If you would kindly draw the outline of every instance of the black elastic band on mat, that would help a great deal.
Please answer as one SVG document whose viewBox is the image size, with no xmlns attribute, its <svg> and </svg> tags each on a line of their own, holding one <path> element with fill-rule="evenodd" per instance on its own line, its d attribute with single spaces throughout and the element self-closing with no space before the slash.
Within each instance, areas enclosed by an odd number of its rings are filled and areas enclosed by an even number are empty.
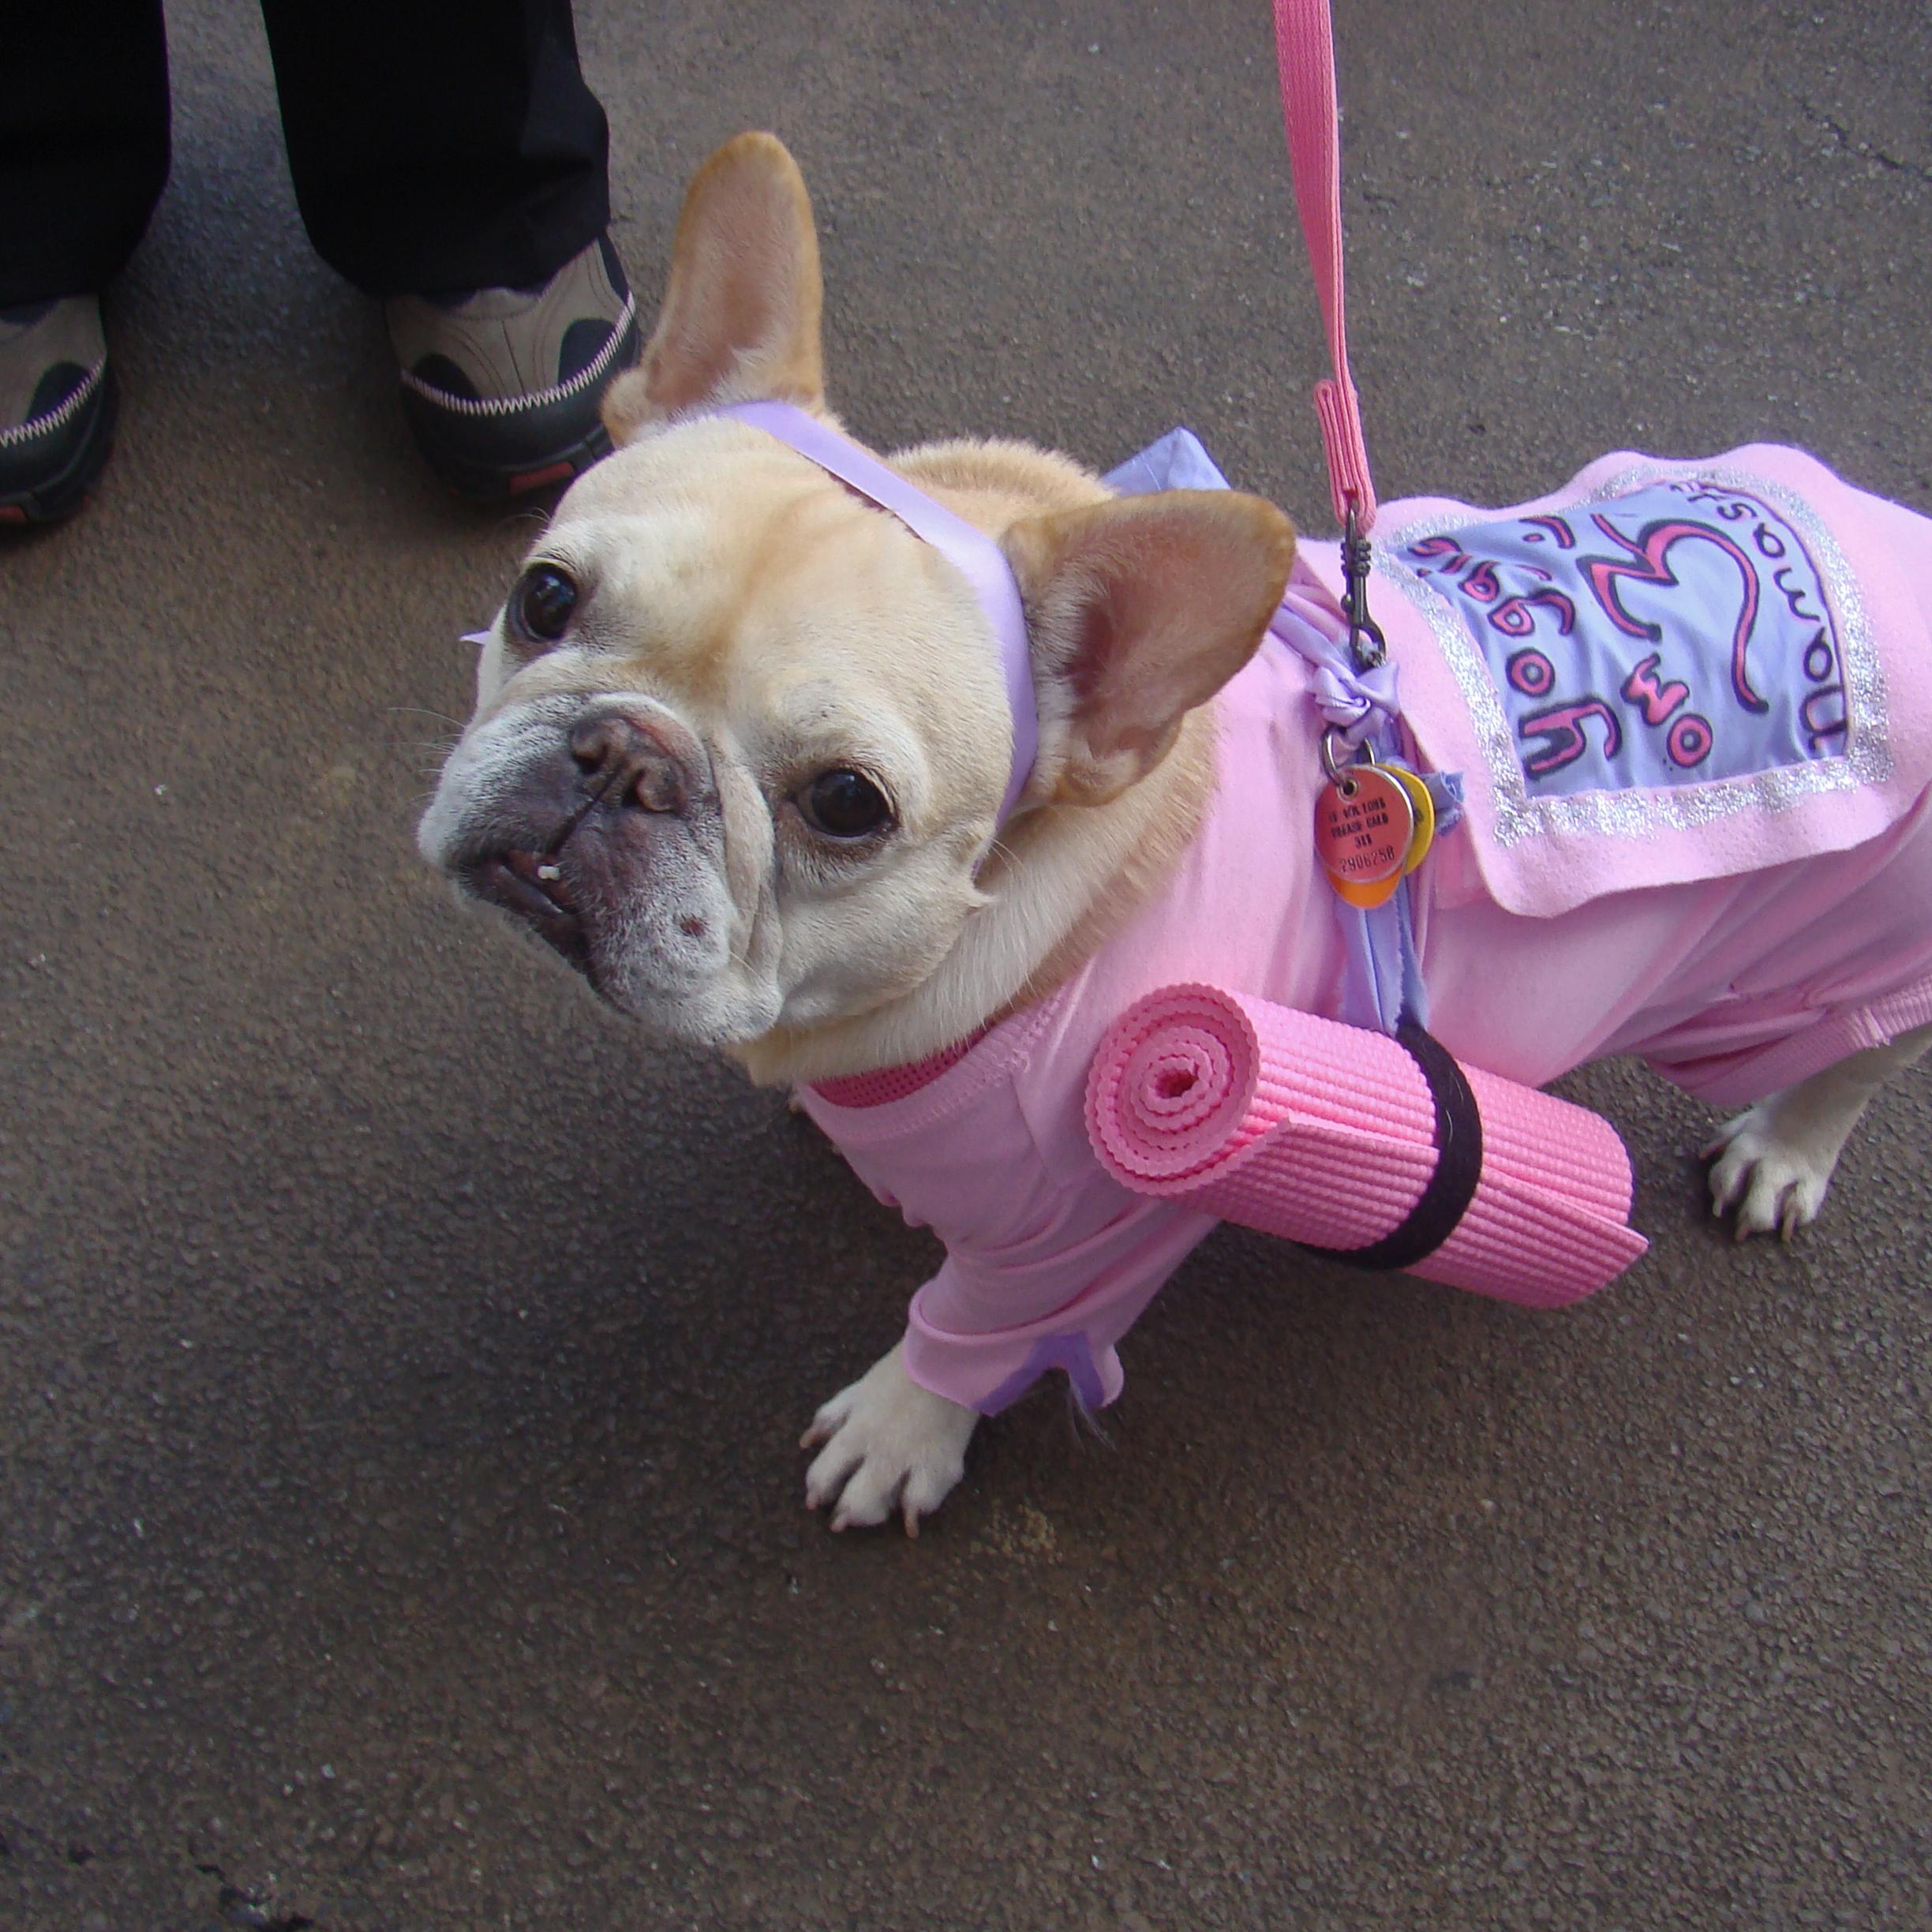
<svg viewBox="0 0 1932 1932">
<path fill-rule="evenodd" d="M 1438 1158 L 1431 1179 L 1404 1220 L 1377 1241 L 1354 1250 L 1307 1245 L 1308 1252 L 1372 1270 L 1398 1270 L 1411 1267 L 1439 1248 L 1459 1223 L 1476 1192 L 1482 1163 L 1482 1133 L 1479 1109 L 1463 1072 L 1447 1050 L 1420 1025 L 1405 1016 L 1393 1037 L 1415 1061 L 1428 1084 L 1435 1110 L 1434 1140 Z"/>
</svg>

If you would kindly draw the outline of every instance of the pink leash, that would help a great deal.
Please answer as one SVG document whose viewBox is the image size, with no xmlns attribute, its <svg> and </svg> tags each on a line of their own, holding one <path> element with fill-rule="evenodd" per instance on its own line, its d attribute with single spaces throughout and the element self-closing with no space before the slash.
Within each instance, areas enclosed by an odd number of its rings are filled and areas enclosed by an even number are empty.
<svg viewBox="0 0 1932 1932">
<path fill-rule="evenodd" d="M 1329 0 L 1275 0 L 1274 14 L 1286 132 L 1296 196 L 1335 373 L 1317 383 L 1313 394 L 1329 471 L 1335 518 L 1353 534 L 1367 535 L 1378 510 L 1361 427 L 1358 397 L 1349 368 L 1346 350 L 1339 162 L 1339 114 Z"/>
</svg>

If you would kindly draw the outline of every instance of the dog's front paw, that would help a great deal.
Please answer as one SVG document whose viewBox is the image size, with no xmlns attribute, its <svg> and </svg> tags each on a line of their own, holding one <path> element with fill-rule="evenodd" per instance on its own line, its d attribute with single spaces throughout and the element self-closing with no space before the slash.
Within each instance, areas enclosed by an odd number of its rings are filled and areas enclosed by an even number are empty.
<svg viewBox="0 0 1932 1932">
<path fill-rule="evenodd" d="M 1740 1241 L 1754 1234 L 1775 1232 L 1788 1242 L 1799 1228 L 1816 1219 L 1829 1186 L 1843 1136 L 1829 1144 L 1807 1144 L 1807 1137 L 1782 1128 L 1768 1104 L 1753 1108 L 1726 1123 L 1702 1151 L 1702 1158 L 1713 1161 L 1708 1179 L 1715 1215 L 1735 1209 L 1735 1237 Z"/>
<path fill-rule="evenodd" d="M 878 1525 L 897 1509 L 908 1536 L 917 1536 L 919 1518 L 932 1512 L 963 1475 L 964 1449 L 979 1418 L 976 1412 L 929 1391 L 912 1380 L 897 1346 L 864 1376 L 824 1404 L 800 1441 L 804 1449 L 823 1445 L 806 1474 L 807 1507 L 833 1504 L 831 1528 Z"/>
</svg>

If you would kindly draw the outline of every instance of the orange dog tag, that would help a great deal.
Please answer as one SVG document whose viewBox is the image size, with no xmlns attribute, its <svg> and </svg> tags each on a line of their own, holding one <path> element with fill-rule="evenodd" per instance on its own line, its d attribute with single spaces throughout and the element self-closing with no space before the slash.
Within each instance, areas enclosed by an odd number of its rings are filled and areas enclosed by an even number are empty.
<svg viewBox="0 0 1932 1932">
<path fill-rule="evenodd" d="M 1407 792 L 1387 769 L 1371 762 L 1350 767 L 1336 781 L 1323 787 L 1315 811 L 1315 844 L 1320 863 L 1337 883 L 1366 889 L 1397 880 L 1402 873 L 1415 831 L 1414 812 Z"/>
<path fill-rule="evenodd" d="M 1361 886 L 1348 883 L 1331 873 L 1327 874 L 1332 889 L 1346 904 L 1363 909 L 1372 909 L 1387 903 L 1398 889 L 1403 875 L 1399 874 L 1372 885 Z"/>
</svg>

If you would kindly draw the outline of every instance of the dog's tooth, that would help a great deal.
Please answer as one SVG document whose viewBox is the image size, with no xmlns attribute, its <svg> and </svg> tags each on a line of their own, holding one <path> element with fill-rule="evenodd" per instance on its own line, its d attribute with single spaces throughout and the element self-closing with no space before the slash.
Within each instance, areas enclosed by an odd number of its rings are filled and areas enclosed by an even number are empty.
<svg viewBox="0 0 1932 1932">
<path fill-rule="evenodd" d="M 536 874 L 538 879 L 545 881 L 556 881 L 560 878 L 560 869 L 553 863 L 539 864 L 536 869 Z"/>
</svg>

